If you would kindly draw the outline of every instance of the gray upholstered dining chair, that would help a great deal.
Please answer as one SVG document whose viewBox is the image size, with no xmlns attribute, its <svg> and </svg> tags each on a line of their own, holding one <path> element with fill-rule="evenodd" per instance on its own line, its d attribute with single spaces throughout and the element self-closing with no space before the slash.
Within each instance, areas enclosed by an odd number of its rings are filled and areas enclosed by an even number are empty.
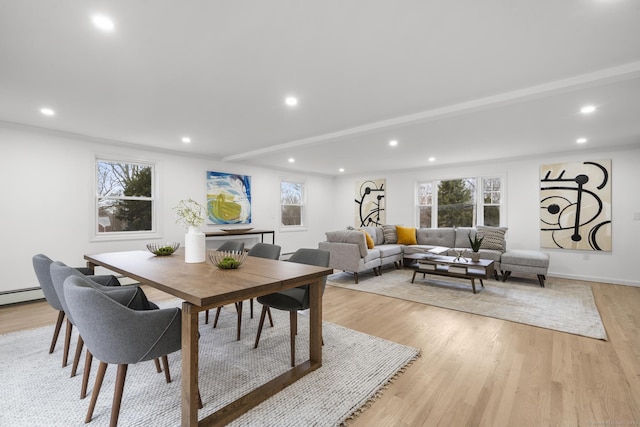
<svg viewBox="0 0 640 427">
<path fill-rule="evenodd" d="M 276 260 L 280 257 L 281 248 L 279 245 L 262 243 L 256 243 L 248 252 L 248 256 L 264 258 Z M 241 335 L 242 318 L 243 306 L 243 301 L 240 301 L 235 304 L 237 315 L 237 339 L 239 342 Z M 216 327 L 222 307 L 217 307 L 215 318 L 213 325 L 214 329 Z M 253 299 L 250 299 L 250 318 L 253 318 Z M 269 317 L 272 327 L 273 323 L 270 312 Z"/>
<path fill-rule="evenodd" d="M 258 297 L 257 300 L 262 306 L 262 311 L 254 348 L 258 347 L 260 338 L 266 315 L 270 312 L 270 308 L 286 311 L 290 312 L 290 331 L 291 353 L 291 366 L 295 367 L 295 337 L 297 333 L 297 312 L 308 309 L 310 305 L 309 300 L 309 285 L 301 286 Z M 289 258 L 288 262 L 293 262 L 324 267 L 328 267 L 330 259 L 330 252 L 318 249 L 309 249 L 303 248 L 298 250 Z M 326 276 L 324 276 L 322 286 L 322 294 L 326 286 Z"/>
<path fill-rule="evenodd" d="M 52 280 L 50 268 L 54 261 L 44 254 L 37 254 L 32 257 L 32 261 L 34 270 L 46 300 L 51 307 L 58 311 L 58 315 L 50 348 L 49 353 L 53 353 L 63 323 L 65 319 L 65 312 Z M 72 329 L 72 325 L 67 318 L 66 335 L 63 353 L 62 368 L 67 365 Z M 94 280 L 106 285 L 115 286 L 120 284 L 114 276 L 91 276 Z M 75 274 L 82 275 L 87 274 L 91 271 L 86 268 L 77 268 L 69 267 Z"/>
<path fill-rule="evenodd" d="M 216 249 L 217 251 L 238 252 L 243 252 L 245 244 L 243 241 L 235 240 L 228 240 L 223 242 L 221 246 Z M 222 306 L 217 308 L 216 316 L 213 328 L 217 327 L 217 322 Z M 208 324 L 209 320 L 209 310 L 205 310 L 205 324 Z M 236 310 L 240 309 L 236 303 Z M 239 335 L 238 338 L 239 341 Z"/>
<path fill-rule="evenodd" d="M 108 364 L 117 364 L 118 368 L 112 407 L 110 425 L 116 426 L 118 420 L 128 365 L 162 357 L 166 368 L 165 373 L 170 376 L 166 359 L 169 354 L 181 349 L 181 310 L 177 308 L 150 310 L 134 310 L 111 298 L 109 292 L 103 292 L 93 287 L 87 278 L 76 276 L 70 276 L 64 282 L 64 294 L 68 309 L 89 350 L 100 362 L 91 399 L 84 423 L 91 421 L 103 380 Z"/>
<path fill-rule="evenodd" d="M 143 291 L 137 286 L 121 286 L 115 277 L 111 276 L 86 276 L 88 284 L 98 290 L 109 293 L 110 297 L 123 305 L 135 310 L 145 310 L 158 309 L 158 306 L 153 303 L 148 301 Z M 59 301 L 67 317 L 67 330 L 70 331 L 75 323 L 72 315 L 69 311 L 64 293 L 64 281 L 70 276 L 85 277 L 78 270 L 68 266 L 61 262 L 57 261 L 50 264 L 50 276 Z M 85 399 L 92 362 L 92 354 L 88 350 L 85 357 L 85 365 L 80 395 L 81 399 Z M 76 375 L 80 357 L 84 344 L 83 335 L 79 333 L 71 374 L 72 377 Z M 156 360 L 156 368 L 157 372 L 161 372 L 160 363 Z M 168 366 L 164 371 L 169 383 Z M 70 341 L 70 335 L 69 333 L 65 345 Z M 113 279 L 118 284 L 114 285 Z M 108 283 L 104 286 L 100 283 Z"/>
</svg>

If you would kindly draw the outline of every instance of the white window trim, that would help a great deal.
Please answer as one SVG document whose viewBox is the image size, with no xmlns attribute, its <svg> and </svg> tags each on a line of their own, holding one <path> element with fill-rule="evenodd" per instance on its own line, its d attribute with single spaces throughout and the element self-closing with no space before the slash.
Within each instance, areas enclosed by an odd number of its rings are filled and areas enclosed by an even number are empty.
<svg viewBox="0 0 640 427">
<path fill-rule="evenodd" d="M 159 194 L 159 174 L 160 166 L 158 162 L 140 158 L 133 157 L 126 157 L 98 154 L 94 153 L 91 168 L 91 182 L 89 202 L 91 215 L 89 235 L 89 242 L 102 242 L 157 239 L 162 237 L 159 228 L 162 223 L 162 211 L 158 206 L 162 206 Z M 97 165 L 99 161 L 142 164 L 151 166 L 153 168 L 152 175 L 152 230 L 146 231 L 129 231 L 106 233 L 98 233 L 98 197 L 96 189 L 98 184 L 97 179 Z"/>
</svg>

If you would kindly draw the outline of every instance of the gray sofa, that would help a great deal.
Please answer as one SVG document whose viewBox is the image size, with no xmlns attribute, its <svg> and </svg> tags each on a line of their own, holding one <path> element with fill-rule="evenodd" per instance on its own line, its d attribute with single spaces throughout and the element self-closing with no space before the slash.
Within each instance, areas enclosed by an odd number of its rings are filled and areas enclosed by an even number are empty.
<svg viewBox="0 0 640 427">
<path fill-rule="evenodd" d="M 502 254 L 506 249 L 506 241 L 504 237 L 506 228 L 480 226 L 476 228 L 463 227 L 457 228 L 426 228 L 416 229 L 416 244 L 399 244 L 395 226 L 391 225 L 386 225 L 382 227 L 364 227 L 359 230 L 351 229 L 332 231 L 326 233 L 326 241 L 319 243 L 319 248 L 330 252 L 330 268 L 354 273 L 355 283 L 358 283 L 358 274 L 365 271 L 371 270 L 377 275 L 381 274 L 383 267 L 392 264 L 399 269 L 406 255 L 424 253 L 436 247 L 444 247 L 449 248 L 446 255 L 455 256 L 459 250 L 464 249 L 471 253 L 469 233 L 473 239 L 478 231 L 485 239 L 480 250 L 480 258 L 493 260 L 497 279 L 497 272 L 500 268 L 500 261 Z M 371 237 L 374 244 L 373 248 L 368 248 L 365 235 L 361 230 L 366 231 Z"/>
</svg>

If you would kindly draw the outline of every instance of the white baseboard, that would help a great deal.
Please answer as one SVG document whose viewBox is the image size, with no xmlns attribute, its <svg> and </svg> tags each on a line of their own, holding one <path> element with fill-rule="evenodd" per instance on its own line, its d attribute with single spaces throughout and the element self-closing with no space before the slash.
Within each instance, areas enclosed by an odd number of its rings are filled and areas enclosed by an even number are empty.
<svg viewBox="0 0 640 427">
<path fill-rule="evenodd" d="M 0 306 L 44 299 L 44 295 L 40 287 L 36 288 L 31 288 L 12 291 L 0 293 Z"/>
<path fill-rule="evenodd" d="M 597 282 L 611 284 L 623 285 L 627 286 L 640 287 L 640 281 L 625 280 L 615 279 L 608 277 L 600 277 L 584 276 L 573 274 L 565 274 L 561 273 L 549 272 L 547 276 L 549 277 L 553 277 L 569 279 L 586 281 L 593 282 Z"/>
</svg>

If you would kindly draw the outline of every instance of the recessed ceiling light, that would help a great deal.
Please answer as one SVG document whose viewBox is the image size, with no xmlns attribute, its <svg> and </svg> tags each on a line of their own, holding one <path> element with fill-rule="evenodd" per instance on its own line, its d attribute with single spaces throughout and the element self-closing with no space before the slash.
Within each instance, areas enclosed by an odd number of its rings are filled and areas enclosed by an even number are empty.
<svg viewBox="0 0 640 427">
<path fill-rule="evenodd" d="M 295 159 L 293 158 L 289 158 L 288 161 L 290 163 L 294 163 L 295 161 Z"/>
<path fill-rule="evenodd" d="M 577 143 L 582 144 L 587 142 L 587 139 L 583 137 L 576 139 L 576 141 Z"/>
<path fill-rule="evenodd" d="M 296 97 L 290 96 L 285 99 L 285 101 L 286 105 L 291 106 L 295 106 L 298 104 L 298 100 Z"/>
<path fill-rule="evenodd" d="M 596 107 L 592 105 L 588 105 L 583 107 L 582 107 L 580 111 L 583 114 L 588 114 L 593 113 L 596 109 Z"/>
<path fill-rule="evenodd" d="M 186 136 L 182 138 L 182 142 L 185 143 L 189 143 L 191 142 L 191 138 Z"/>
<path fill-rule="evenodd" d="M 115 26 L 113 21 L 108 17 L 104 15 L 93 15 L 92 17 L 92 21 L 95 26 L 99 29 L 106 32 L 110 32 L 114 30 Z"/>
<path fill-rule="evenodd" d="M 389 140 L 389 145 L 392 146 L 397 146 L 398 142 L 397 140 L 391 140 L 390 142 Z"/>
<path fill-rule="evenodd" d="M 429 162 L 433 162 L 437 159 L 434 157 L 429 157 L 428 160 Z"/>
<path fill-rule="evenodd" d="M 345 169 L 344 168 L 340 168 L 339 171 L 339 172 L 343 173 L 341 172 L 344 172 Z"/>
<path fill-rule="evenodd" d="M 49 116 L 53 116 L 55 114 L 54 110 L 44 107 L 46 108 L 41 108 L 40 112 L 45 115 Z"/>
</svg>

